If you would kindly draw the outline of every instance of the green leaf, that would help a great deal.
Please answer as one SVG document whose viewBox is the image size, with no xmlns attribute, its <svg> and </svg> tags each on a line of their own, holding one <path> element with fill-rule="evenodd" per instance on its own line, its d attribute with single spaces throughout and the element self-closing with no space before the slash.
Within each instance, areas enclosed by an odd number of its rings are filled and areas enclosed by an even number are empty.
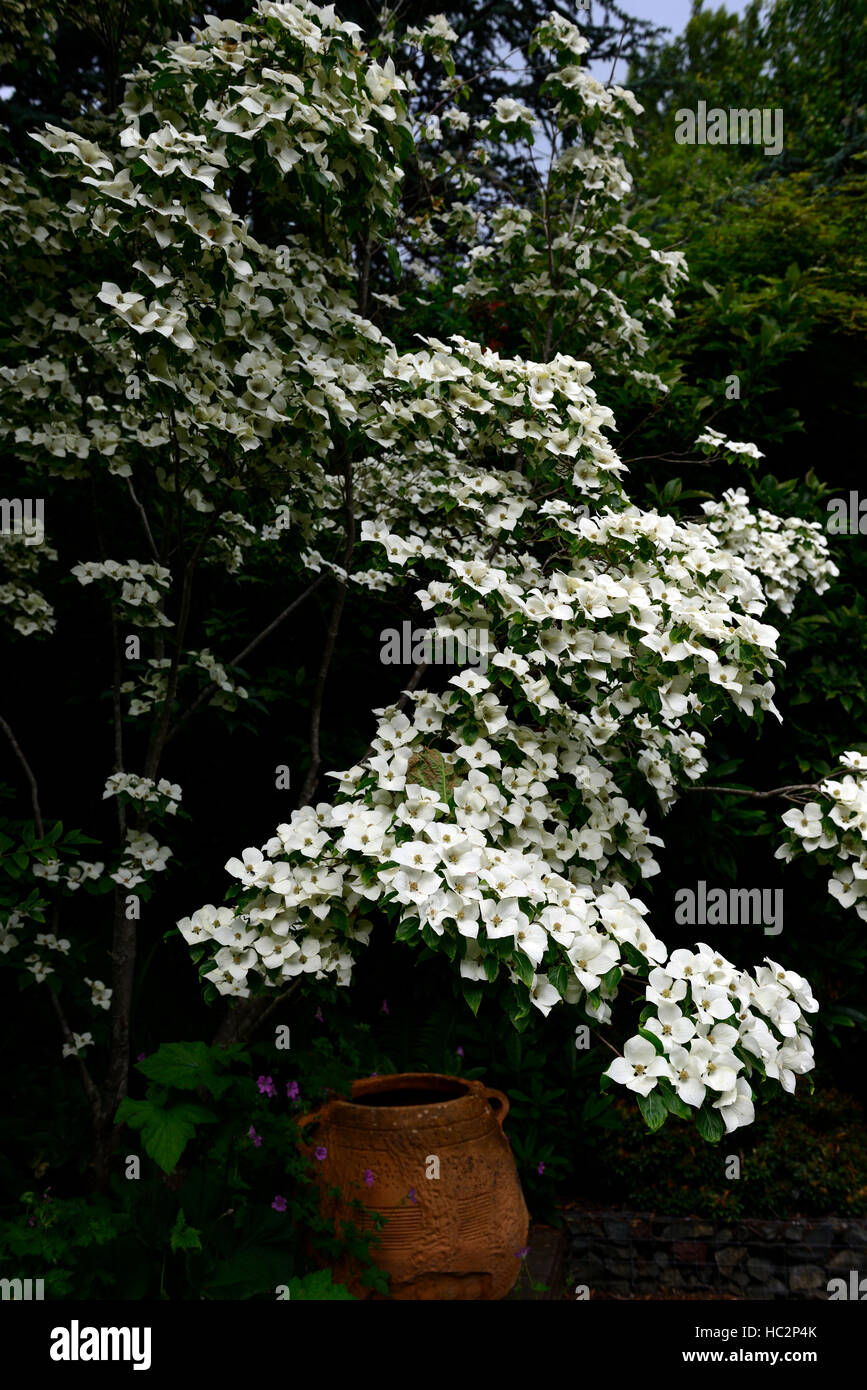
<svg viewBox="0 0 867 1390">
<path fill-rule="evenodd" d="M 221 1065 L 226 1058 L 221 1049 L 211 1048 L 201 1041 L 162 1044 L 155 1054 L 136 1064 L 138 1070 L 150 1080 L 179 1089 L 206 1089 L 218 1100 L 232 1083 L 232 1078 L 219 1075 L 215 1069 L 215 1065 Z"/>
<path fill-rule="evenodd" d="M 861 1010 L 848 1006 L 836 1006 L 833 1014 L 837 1016 L 841 1015 L 855 1022 L 862 1027 L 867 1027 L 867 1015 Z"/>
<path fill-rule="evenodd" d="M 639 1027 L 639 1035 L 647 1041 L 651 1043 L 658 1055 L 664 1055 L 665 1050 L 661 1038 L 652 1031 Z"/>
<path fill-rule="evenodd" d="M 565 997 L 570 977 L 570 973 L 568 969 L 564 964 L 560 963 L 551 968 L 548 973 L 549 982 L 556 988 L 562 997 Z"/>
<path fill-rule="evenodd" d="M 273 1292 L 277 1285 L 286 1283 L 286 1251 L 262 1244 L 241 1248 L 228 1258 L 219 1261 L 214 1272 L 207 1278 L 204 1287 L 208 1297 L 237 1300 L 258 1297 L 273 1297 Z"/>
<path fill-rule="evenodd" d="M 151 84 L 152 90 L 157 91 L 177 84 L 179 80 L 179 76 L 175 71 L 168 69 L 160 72 L 154 79 Z"/>
<path fill-rule="evenodd" d="M 393 126 L 393 145 L 399 161 L 403 163 L 414 154 L 415 146 L 411 131 L 407 126 L 401 124 Z"/>
<path fill-rule="evenodd" d="M 486 955 L 483 961 L 483 965 L 488 982 L 495 982 L 499 971 L 499 962 L 495 956 Z"/>
<path fill-rule="evenodd" d="M 122 1100 L 115 1117 L 118 1123 L 124 1123 L 141 1132 L 145 1151 L 165 1173 L 173 1173 L 189 1140 L 194 1137 L 196 1126 L 203 1123 L 215 1123 L 217 1118 L 211 1111 L 200 1105 L 188 1102 L 166 1108 L 161 1107 L 152 1100 L 135 1101 L 127 1097 Z"/>
<path fill-rule="evenodd" d="M 668 1112 L 666 1105 L 659 1091 L 655 1089 L 645 1096 L 638 1095 L 638 1106 L 649 1129 L 654 1132 L 661 1128 L 667 1118 Z"/>
<path fill-rule="evenodd" d="M 668 1111 L 682 1119 L 688 1120 L 692 1119 L 693 1111 L 679 1096 L 669 1081 L 664 1078 L 660 1078 L 656 1087 L 663 1100 Z"/>
<path fill-rule="evenodd" d="M 710 1143 L 717 1143 L 725 1131 L 725 1126 L 719 1111 L 704 1104 L 695 1115 L 696 1128 L 701 1136 Z"/>
<path fill-rule="evenodd" d="M 516 949 L 512 956 L 512 962 L 515 972 L 521 980 L 528 988 L 532 986 L 535 973 L 533 965 L 527 956 L 521 951 Z"/>
<path fill-rule="evenodd" d="M 477 1015 L 483 994 L 483 988 L 480 984 L 468 980 L 464 980 L 462 985 L 464 997 L 474 1015 Z"/>
<path fill-rule="evenodd" d="M 333 1282 L 331 1269 L 323 1269 L 307 1274 L 300 1278 L 296 1276 L 291 1279 L 288 1284 L 290 1301 L 356 1301 L 344 1285 Z"/>
<path fill-rule="evenodd" d="M 406 918 L 399 923 L 395 931 L 395 941 L 410 941 L 418 934 L 419 928 L 419 919 L 415 918 Z"/>
<path fill-rule="evenodd" d="M 621 945 L 621 951 L 628 964 L 646 975 L 648 971 L 648 962 L 646 957 L 630 942 L 623 942 Z"/>
<path fill-rule="evenodd" d="M 392 273 L 398 282 L 402 277 L 402 267 L 399 254 L 393 245 L 389 244 L 386 247 L 387 256 Z"/>
<path fill-rule="evenodd" d="M 172 1251 L 196 1249 L 202 1249 L 200 1237 L 200 1231 L 188 1225 L 183 1209 L 179 1209 L 178 1215 L 173 1229 L 170 1235 L 170 1246 Z"/>
</svg>

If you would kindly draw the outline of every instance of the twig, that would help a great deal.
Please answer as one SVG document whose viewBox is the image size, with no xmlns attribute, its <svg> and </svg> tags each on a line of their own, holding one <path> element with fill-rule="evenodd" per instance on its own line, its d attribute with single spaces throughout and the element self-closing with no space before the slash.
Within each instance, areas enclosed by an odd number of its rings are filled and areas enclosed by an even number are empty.
<svg viewBox="0 0 867 1390">
<path fill-rule="evenodd" d="M 0 724 L 24 770 L 31 789 L 31 801 L 36 827 L 40 838 L 44 838 L 44 827 L 39 803 L 37 782 L 30 766 L 15 738 L 11 728 L 4 718 L 0 715 Z"/>
<path fill-rule="evenodd" d="M 710 792 L 746 796 L 756 799 L 767 799 L 777 797 L 790 797 L 796 793 L 818 790 L 825 781 L 835 774 L 831 773 L 813 783 L 793 784 L 763 791 L 729 786 L 721 786 L 707 785 L 682 787 L 681 790 L 691 792 Z M 839 769 L 836 771 L 846 771 L 846 769 Z"/>
<path fill-rule="evenodd" d="M 90 1104 L 95 1123 L 98 1124 L 101 1116 L 101 1104 L 98 1091 L 85 1063 L 81 1057 L 77 1056 L 78 1065 L 83 1087 Z M 74 1046 L 74 1038 L 67 1021 L 58 997 L 54 990 L 49 990 L 53 1007 L 58 1019 L 64 1040 L 69 1046 Z"/>
<path fill-rule="evenodd" d="M 152 554 L 157 563 L 160 564 L 160 555 L 152 534 L 145 509 L 143 505 L 135 493 L 131 479 L 128 476 L 126 480 L 130 496 L 134 504 L 140 513 L 143 525 Z"/>
<path fill-rule="evenodd" d="M 267 637 L 307 598 L 329 577 L 326 570 L 311 584 L 250 642 L 226 664 L 231 668 L 237 666 Z M 167 734 L 164 746 L 175 736 L 191 716 L 207 699 L 211 698 L 211 686 L 217 682 L 212 677 L 205 688 L 191 705 L 177 721 Z"/>
<path fill-rule="evenodd" d="M 607 1041 L 597 1029 L 590 1028 L 590 1031 L 606 1046 L 618 1056 L 622 1055 L 616 1047 Z"/>
<path fill-rule="evenodd" d="M 605 87 L 610 87 L 612 83 L 617 64 L 619 61 L 623 43 L 629 26 L 625 24 L 620 37 L 616 55 L 613 63 L 611 73 Z"/>
</svg>

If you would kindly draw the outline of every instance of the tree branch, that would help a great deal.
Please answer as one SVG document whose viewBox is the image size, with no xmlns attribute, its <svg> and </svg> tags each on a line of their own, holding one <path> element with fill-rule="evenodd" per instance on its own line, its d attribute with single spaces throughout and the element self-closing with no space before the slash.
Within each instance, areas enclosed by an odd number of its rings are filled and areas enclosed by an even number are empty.
<svg viewBox="0 0 867 1390">
<path fill-rule="evenodd" d="M 101 1116 L 101 1102 L 97 1088 L 83 1059 L 79 1056 L 77 1060 L 82 1084 L 90 1104 L 95 1127 L 99 1124 Z M 57 995 L 54 991 L 50 990 L 52 1005 L 57 1016 L 65 1043 L 74 1047 L 74 1038 Z"/>
<path fill-rule="evenodd" d="M 742 796 L 746 796 L 756 800 L 780 797 L 795 799 L 795 794 L 818 790 L 825 781 L 836 774 L 831 773 L 815 782 L 789 785 L 762 791 L 752 789 L 727 786 L 706 785 L 681 787 L 680 790 L 690 792 L 709 792 Z M 849 769 L 836 769 L 845 772 Z"/>
<path fill-rule="evenodd" d="M 226 1047 L 234 1043 L 248 1041 L 255 1031 L 272 1013 L 278 1006 L 294 993 L 301 983 L 303 976 L 298 976 L 275 1000 L 270 1000 L 264 995 L 258 995 L 238 1001 L 235 1005 L 227 1010 L 214 1037 L 212 1046 Z"/>
<path fill-rule="evenodd" d="M 144 777 L 154 778 L 166 743 L 172 707 L 177 689 L 181 656 L 191 608 L 193 580 L 198 559 L 227 505 L 227 503 L 215 510 L 185 566 L 180 606 L 176 630 L 176 636 L 162 709 L 156 725 L 152 732 L 144 765 Z"/>
<path fill-rule="evenodd" d="M 121 887 L 117 887 L 114 896 L 114 922 L 111 957 L 112 961 L 111 1035 L 109 1066 L 103 1090 L 103 1102 L 102 1119 L 109 1120 L 126 1093 L 128 1081 L 132 992 L 134 981 L 137 940 L 136 920 L 127 919 L 125 913 L 125 896 Z"/>
<path fill-rule="evenodd" d="M 40 838 L 44 838 L 44 828 L 38 796 L 38 786 L 32 770 L 14 736 L 12 729 L 4 718 L 0 715 L 0 724 L 25 772 L 31 790 L 31 802 L 37 831 Z"/>
<path fill-rule="evenodd" d="M 324 694 L 348 587 L 348 573 L 355 542 L 355 524 L 351 460 L 347 458 L 345 468 L 345 490 L 347 525 L 347 542 L 342 566 L 344 573 L 330 619 L 320 668 L 312 700 L 310 730 L 311 763 L 297 803 L 299 807 L 309 804 L 318 782 L 319 769 L 321 765 L 320 740 L 321 713 Z"/>
<path fill-rule="evenodd" d="M 134 490 L 131 479 L 128 476 L 126 480 L 129 493 L 132 500 L 139 512 L 152 554 L 157 564 L 161 563 L 160 555 L 153 537 L 145 509 Z"/>
<path fill-rule="evenodd" d="M 310 585 L 234 657 L 227 664 L 229 668 L 237 666 L 267 637 L 305 600 L 323 583 L 328 576 L 329 572 L 325 571 Z M 206 687 L 167 733 L 164 743 L 164 747 L 171 741 L 196 710 L 212 696 L 210 686 L 215 683 L 212 678 Z"/>
</svg>

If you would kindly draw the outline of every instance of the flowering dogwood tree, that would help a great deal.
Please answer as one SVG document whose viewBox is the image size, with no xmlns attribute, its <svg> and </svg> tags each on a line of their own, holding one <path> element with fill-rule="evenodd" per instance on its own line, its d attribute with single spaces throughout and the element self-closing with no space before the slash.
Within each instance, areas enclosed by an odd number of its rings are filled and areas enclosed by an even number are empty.
<svg viewBox="0 0 867 1390">
<path fill-rule="evenodd" d="M 809 1016 L 818 1008 L 805 980 L 772 960 L 745 970 L 705 943 L 669 954 L 639 895 L 663 848 L 643 809 L 650 794 L 663 812 L 707 770 L 706 743 L 714 722 L 735 709 L 758 722 L 773 706 L 778 632 L 765 618 L 770 602 L 788 613 L 805 583 L 821 594 L 834 570 L 819 526 L 754 511 L 741 490 L 704 504 L 703 520 L 684 522 L 631 504 L 594 374 L 627 370 L 641 389 L 665 389 L 644 358 L 685 264 L 632 233 L 618 207 L 630 189 L 620 153 L 634 99 L 583 74 L 580 31 L 554 15 L 534 40 L 552 54 L 556 128 L 535 212 L 505 202 L 481 214 L 486 141 L 534 136 L 528 112 L 500 99 L 466 168 L 450 158 L 442 132 L 465 129 L 459 105 L 441 115 L 413 111 L 412 48 L 443 62 L 447 92 L 457 91 L 445 21 L 362 48 L 357 28 L 316 5 L 259 2 L 246 22 L 208 20 L 190 40 L 171 43 L 130 78 L 117 121 L 98 140 L 51 125 L 36 137 L 46 152 L 38 175 L 4 169 L 3 250 L 25 288 L 3 311 L 17 348 L 3 380 L 3 435 L 29 475 L 93 487 L 97 520 L 122 507 L 139 530 L 142 559 L 111 558 L 107 523 L 98 526 L 100 553 L 80 555 L 71 581 L 101 596 L 115 641 L 114 764 L 104 790 L 118 807 L 118 845 L 94 863 L 38 840 L 33 876 L 60 900 L 83 882 L 114 893 L 113 984 L 86 980 L 94 1007 L 111 1009 L 113 1053 L 101 1091 L 81 1064 L 97 1122 L 106 1129 L 125 1090 L 136 935 L 128 894 L 147 895 L 172 853 L 152 831 L 177 813 L 182 790 L 162 774 L 172 741 L 205 702 L 231 709 L 251 696 L 237 669 L 263 636 L 317 590 L 334 594 L 312 697 L 310 763 L 299 806 L 267 843 L 227 862 L 236 883 L 225 906 L 205 905 L 179 922 L 210 996 L 227 996 L 233 1037 L 256 1016 L 254 1004 L 306 976 L 349 984 L 358 949 L 388 923 L 398 940 L 446 954 L 474 1011 L 495 987 L 518 1029 L 537 1011 L 572 1008 L 577 1025 L 603 1029 L 638 994 L 638 1016 L 607 1077 L 634 1091 L 651 1128 L 675 1112 L 712 1139 L 752 1120 L 756 1083 L 766 1077 L 790 1091 L 813 1064 Z M 435 632 L 476 634 L 475 665 L 426 690 L 422 666 L 375 719 L 368 751 L 323 783 L 319 715 L 348 592 L 399 593 L 409 584 Z M 462 336 L 401 347 L 372 321 L 371 261 L 381 249 L 423 289 L 440 275 L 435 246 L 459 225 L 465 234 L 462 292 L 476 299 L 509 282 L 520 314 L 536 323 L 533 357 L 507 357 Z M 238 653 L 213 651 L 191 627 L 193 581 L 209 569 L 261 576 L 295 595 L 286 609 Z M 2 539 L 4 616 L 20 638 L 52 632 L 55 606 L 41 593 L 58 552 L 11 535 Z M 45 903 L 33 899 L 6 922 L 4 943 L 39 980 L 76 955 L 56 932 L 32 935 Z M 401 207 L 402 183 L 417 150 L 466 202 L 414 225 Z M 154 654 L 125 680 L 119 648 L 129 625 L 149 633 Z M 136 772 L 124 766 L 124 733 L 133 728 L 145 751 Z M 845 859 L 863 853 L 861 819 L 840 838 Z M 698 447 L 730 454 L 755 447 L 704 434 Z M 67 1052 L 79 1055 L 88 1042 L 60 1012 Z M 808 806 L 809 841 L 827 845 Z"/>
</svg>

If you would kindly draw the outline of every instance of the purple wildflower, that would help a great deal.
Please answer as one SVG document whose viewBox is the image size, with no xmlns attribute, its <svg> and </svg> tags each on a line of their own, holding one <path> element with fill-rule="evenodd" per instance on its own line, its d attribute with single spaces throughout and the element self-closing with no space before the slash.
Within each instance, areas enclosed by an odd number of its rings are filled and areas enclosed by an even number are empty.
<svg viewBox="0 0 867 1390">
<path fill-rule="evenodd" d="M 287 1200 L 284 1196 L 278 1195 L 273 1200 L 271 1204 L 272 1209 L 279 1212 L 285 1212 L 287 1208 Z"/>
<path fill-rule="evenodd" d="M 528 1246 L 521 1246 L 515 1253 L 515 1257 L 523 1260 L 528 1256 L 530 1247 Z"/>
<path fill-rule="evenodd" d="M 391 1012 L 389 1011 L 387 999 L 383 999 L 382 1004 L 382 1009 L 381 1011 L 387 1015 Z"/>
<path fill-rule="evenodd" d="M 293 1100 L 299 1099 L 300 1091 L 299 1085 L 297 1081 L 292 1081 L 286 1083 L 286 1094 L 288 1099 Z"/>
<path fill-rule="evenodd" d="M 314 1151 L 314 1158 L 318 1161 L 322 1161 L 326 1159 L 327 1155 L 327 1149 L 323 1146 L 317 1146 Z"/>
<path fill-rule="evenodd" d="M 465 1056 L 463 1047 L 459 1045 L 456 1049 L 456 1054 L 461 1057 Z"/>
<path fill-rule="evenodd" d="M 374 1182 L 374 1176 L 371 1170 L 369 1168 L 364 1170 L 364 1182 L 370 1188 Z"/>
<path fill-rule="evenodd" d="M 273 1079 L 269 1076 L 260 1075 L 257 1080 L 257 1086 L 260 1093 L 272 1097 L 276 1095 L 276 1088 L 274 1084 Z"/>
<path fill-rule="evenodd" d="M 314 1017 L 316 1019 L 321 1023 L 324 1022 L 320 1007 L 317 1007 Z"/>
<path fill-rule="evenodd" d="M 260 1147 L 263 1139 L 256 1132 L 252 1124 L 251 1125 L 248 1131 L 248 1136 L 252 1141 L 255 1147 Z"/>
<path fill-rule="evenodd" d="M 411 1202 L 416 1206 L 417 1202 L 416 1189 L 413 1187 L 411 1187 L 408 1195 Z"/>
<path fill-rule="evenodd" d="M 538 1174 L 541 1175 L 545 1172 L 545 1166 L 544 1162 L 540 1161 L 537 1170 Z"/>
</svg>

